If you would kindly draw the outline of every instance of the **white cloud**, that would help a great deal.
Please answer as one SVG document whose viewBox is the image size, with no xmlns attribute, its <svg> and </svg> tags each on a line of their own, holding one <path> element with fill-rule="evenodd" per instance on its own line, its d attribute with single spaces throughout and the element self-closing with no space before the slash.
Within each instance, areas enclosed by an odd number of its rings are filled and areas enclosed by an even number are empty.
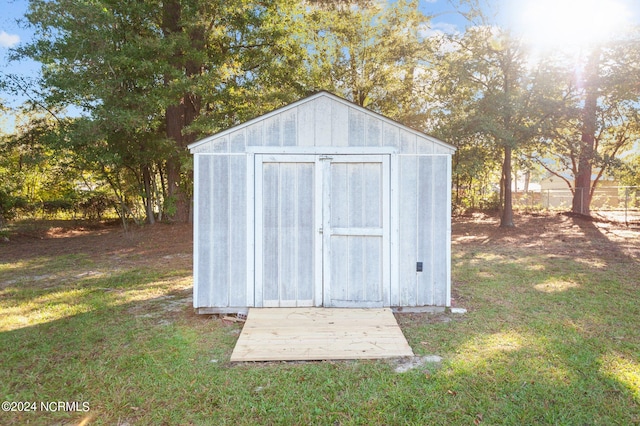
<svg viewBox="0 0 640 426">
<path fill-rule="evenodd" d="M 20 37 L 17 35 L 13 34 L 9 34 L 4 31 L 0 31 L 0 47 L 4 47 L 9 48 L 14 46 L 20 42 Z"/>
<path fill-rule="evenodd" d="M 423 25 L 419 28 L 419 35 L 425 38 L 447 34 L 456 34 L 460 32 L 455 24 L 444 22 L 439 22 L 435 23 L 431 22 L 431 23 Z"/>
</svg>

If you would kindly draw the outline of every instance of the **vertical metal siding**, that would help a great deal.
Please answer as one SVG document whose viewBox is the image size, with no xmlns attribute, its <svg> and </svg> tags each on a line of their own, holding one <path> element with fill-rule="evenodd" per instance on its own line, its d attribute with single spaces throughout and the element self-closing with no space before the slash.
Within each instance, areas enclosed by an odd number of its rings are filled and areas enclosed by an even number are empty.
<svg viewBox="0 0 640 426">
<path fill-rule="evenodd" d="M 316 112 L 315 103 L 306 103 L 296 108 L 297 112 L 297 146 L 308 147 L 316 145 L 315 134 L 316 136 L 315 119 Z"/>
<path fill-rule="evenodd" d="M 296 146 L 297 142 L 297 109 L 293 109 L 283 113 L 282 126 L 282 146 Z"/>
<path fill-rule="evenodd" d="M 260 146 L 264 146 L 263 137 L 263 130 L 264 124 L 263 120 L 253 124 L 241 130 L 242 131 L 246 132 L 247 136 L 247 142 L 246 140 L 247 147 Z"/>
<path fill-rule="evenodd" d="M 450 158 L 447 156 L 432 156 L 433 178 L 434 209 L 433 212 L 434 242 L 433 261 L 434 265 L 433 272 L 433 296 L 432 305 L 445 306 L 449 304 L 449 296 L 446 289 L 450 285 L 448 272 L 451 259 L 450 236 L 450 191 L 451 191 L 448 171 L 449 167 Z"/>
<path fill-rule="evenodd" d="M 417 289 L 416 302 L 418 306 L 433 304 L 434 280 L 434 270 L 443 266 L 436 262 L 434 258 L 436 239 L 436 229 L 437 225 L 434 220 L 434 211 L 438 209 L 434 185 L 433 157 L 422 156 L 418 158 L 418 180 L 417 191 L 420 200 L 417 204 L 417 261 L 423 262 L 423 271 L 416 274 L 417 280 Z"/>
<path fill-rule="evenodd" d="M 211 164 L 210 157 L 205 155 L 197 155 L 195 160 L 197 163 L 195 166 L 196 170 L 195 177 L 197 178 L 195 194 L 197 198 L 196 203 L 197 212 L 194 216 L 195 224 L 194 223 L 195 232 L 194 239 L 195 243 L 194 252 L 194 307 L 204 307 L 209 306 L 209 302 L 211 289 L 211 277 L 210 270 L 208 266 L 211 256 L 212 246 L 211 235 L 212 231 L 211 214 L 211 209 L 212 197 L 206 193 L 209 189 L 212 176 Z"/>
<path fill-rule="evenodd" d="M 242 153 L 246 152 L 246 145 L 245 138 L 247 133 L 246 129 L 242 129 L 235 132 L 230 135 L 229 152 L 234 153 Z"/>
<path fill-rule="evenodd" d="M 331 122 L 331 136 L 332 140 L 324 143 L 325 145 L 336 146 L 349 146 L 350 120 L 350 108 L 345 105 L 334 103 L 332 103 L 331 110 L 332 121 Z"/>
<path fill-rule="evenodd" d="M 247 176 L 245 155 L 202 155 L 198 156 L 198 202 L 196 246 L 198 287 L 197 298 L 194 302 L 195 307 L 213 307 L 246 306 L 247 300 L 246 288 L 247 272 L 246 264 L 247 254 L 247 199 L 246 194 Z"/>
<path fill-rule="evenodd" d="M 264 125 L 264 146 L 281 146 L 281 128 L 280 123 L 282 115 L 276 115 L 266 119 Z"/>
<path fill-rule="evenodd" d="M 230 210 L 229 189 L 230 179 L 229 156 L 213 156 L 213 178 L 211 184 L 211 189 L 213 198 L 211 211 L 212 225 L 212 244 L 213 250 L 209 261 L 212 277 L 212 292 L 210 302 L 212 306 L 229 306 L 230 280 L 230 233 L 229 228 Z"/>
<path fill-rule="evenodd" d="M 229 245 L 227 254 L 230 274 L 228 283 L 229 289 L 229 306 L 245 306 L 247 299 L 246 285 L 247 231 L 246 225 L 247 215 L 247 198 L 246 194 L 247 180 L 246 160 L 244 155 L 235 155 L 229 157 L 230 166 L 228 188 L 229 206 L 228 215 Z"/>
<path fill-rule="evenodd" d="M 348 116 L 349 120 L 349 133 L 348 146 L 365 146 L 366 144 L 365 114 L 361 111 L 351 108 L 350 107 Z"/>
<path fill-rule="evenodd" d="M 382 146 L 382 121 L 376 117 L 368 116 L 366 118 L 366 130 L 367 130 L 365 142 L 366 146 Z"/>
<path fill-rule="evenodd" d="M 418 177 L 417 156 L 400 156 L 400 180 L 399 185 L 400 189 L 399 228 L 399 290 L 401 306 L 417 306 L 417 278 L 416 273 L 418 230 Z M 420 202 L 425 202 L 421 198 Z"/>
<path fill-rule="evenodd" d="M 311 117 L 311 123 L 315 123 L 315 146 L 339 146 L 342 140 L 338 137 L 335 139 L 332 138 L 332 106 L 335 102 L 327 98 L 319 98 L 315 104 L 315 116 Z"/>
</svg>

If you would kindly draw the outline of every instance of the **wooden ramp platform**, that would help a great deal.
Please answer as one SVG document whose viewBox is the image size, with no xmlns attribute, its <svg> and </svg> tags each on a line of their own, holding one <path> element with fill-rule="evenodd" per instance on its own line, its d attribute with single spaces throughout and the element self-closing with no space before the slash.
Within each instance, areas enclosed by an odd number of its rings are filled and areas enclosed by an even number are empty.
<svg viewBox="0 0 640 426">
<path fill-rule="evenodd" d="M 371 359 L 414 356 L 412 350 L 399 327 L 391 310 L 387 308 L 363 309 L 329 308 L 250 308 L 246 322 L 239 337 L 231 357 L 232 362 L 254 361 Z"/>
</svg>

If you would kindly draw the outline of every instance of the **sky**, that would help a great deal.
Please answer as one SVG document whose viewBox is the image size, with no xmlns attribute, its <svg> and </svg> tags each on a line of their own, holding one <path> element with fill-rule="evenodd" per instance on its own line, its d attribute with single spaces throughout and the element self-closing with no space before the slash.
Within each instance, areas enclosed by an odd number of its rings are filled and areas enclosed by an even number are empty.
<svg viewBox="0 0 640 426">
<path fill-rule="evenodd" d="M 623 18 L 627 23 L 640 24 L 640 1 L 636 0 L 495 0 L 494 3 L 501 4 L 497 19 L 500 24 L 522 32 L 535 39 L 536 44 L 553 43 L 560 39 L 568 40 L 572 37 L 582 39 L 620 25 L 614 18 Z M 7 54 L 10 48 L 31 40 L 32 33 L 16 22 L 24 16 L 28 6 L 28 0 L 0 0 L 0 73 L 35 77 L 40 65 L 32 61 L 25 61 L 18 63 L 8 63 Z M 431 31 L 438 32 L 463 32 L 467 23 L 461 15 L 457 13 L 449 0 L 420 0 L 420 9 L 425 15 L 432 16 Z M 10 106 L 16 106 L 23 102 L 24 98 L 14 98 L 0 90 L 0 99 Z M 0 126 L 6 131 L 8 122 L 0 117 Z M 589 31 L 577 32 L 575 26 Z M 603 23 L 607 17 L 609 22 L 608 26 Z"/>
</svg>

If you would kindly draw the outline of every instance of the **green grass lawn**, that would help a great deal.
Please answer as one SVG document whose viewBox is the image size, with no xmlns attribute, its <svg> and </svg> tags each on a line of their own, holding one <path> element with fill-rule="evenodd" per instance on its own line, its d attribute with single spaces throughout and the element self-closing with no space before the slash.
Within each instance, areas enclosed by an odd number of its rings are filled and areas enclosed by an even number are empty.
<svg viewBox="0 0 640 426">
<path fill-rule="evenodd" d="M 618 239 L 592 224 L 565 217 L 555 217 L 519 218 L 527 226 L 506 232 L 495 229 L 495 221 L 467 222 L 454 225 L 453 270 L 455 304 L 468 309 L 468 314 L 404 314 L 397 317 L 416 355 L 439 354 L 444 360 L 399 374 L 391 361 L 232 364 L 228 361 L 241 325 L 226 325 L 216 317 L 194 315 L 190 306 L 191 274 L 187 245 L 154 253 L 154 241 L 143 229 L 131 242 L 112 229 L 105 233 L 86 231 L 93 239 L 78 243 L 85 234 L 50 240 L 61 246 L 78 248 L 40 251 L 48 241 L 38 240 L 31 252 L 26 241 L 18 244 L 25 253 L 16 255 L 14 243 L 0 243 L 0 400 L 15 402 L 36 402 L 36 412 L 0 412 L 1 425 L 42 424 L 214 424 L 218 425 L 293 424 L 346 425 L 351 424 L 486 425 L 640 425 L 640 263 L 635 254 L 640 243 L 636 237 Z M 78 402 L 74 410 L 43 410 L 40 402 Z M 100 246 L 104 238 L 115 244 Z"/>
</svg>

